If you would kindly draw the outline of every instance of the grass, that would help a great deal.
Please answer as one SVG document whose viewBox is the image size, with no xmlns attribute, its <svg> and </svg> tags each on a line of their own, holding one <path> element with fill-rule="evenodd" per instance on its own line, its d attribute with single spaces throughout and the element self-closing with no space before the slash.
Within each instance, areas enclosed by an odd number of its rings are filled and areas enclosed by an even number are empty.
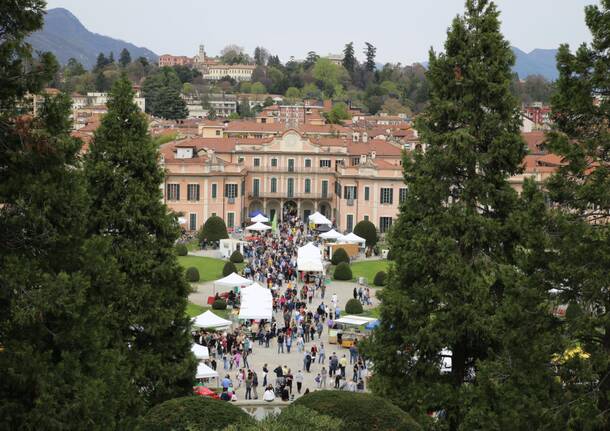
<svg viewBox="0 0 610 431">
<path fill-rule="evenodd" d="M 360 277 L 364 277 L 368 284 L 372 286 L 375 275 L 380 271 L 385 271 L 387 274 L 389 267 L 389 260 L 371 260 L 369 261 L 363 261 L 352 263 L 350 266 L 352 271 L 353 279 L 356 280 Z"/>
<path fill-rule="evenodd" d="M 222 271 L 226 261 L 209 257 L 191 256 L 179 256 L 178 260 L 181 266 L 183 266 L 185 270 L 190 267 L 194 267 L 198 269 L 200 276 L 200 282 L 216 280 L 222 278 Z"/>
<path fill-rule="evenodd" d="M 222 318 L 229 319 L 230 314 L 230 310 L 214 310 L 210 307 L 207 307 L 192 303 L 193 302 L 188 302 L 187 306 L 186 313 L 191 318 L 203 313 L 206 311 L 210 310 L 217 315 Z"/>
<path fill-rule="evenodd" d="M 374 307 L 374 308 L 362 311 L 364 312 L 359 315 L 359 316 L 375 318 L 380 318 L 380 308 L 378 307 Z"/>
</svg>

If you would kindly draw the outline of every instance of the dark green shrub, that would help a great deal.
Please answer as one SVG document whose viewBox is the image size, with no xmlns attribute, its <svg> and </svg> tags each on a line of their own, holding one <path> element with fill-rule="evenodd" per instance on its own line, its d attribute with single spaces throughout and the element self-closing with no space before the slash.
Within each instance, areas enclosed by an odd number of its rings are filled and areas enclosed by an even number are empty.
<svg viewBox="0 0 610 431">
<path fill-rule="evenodd" d="M 221 430 L 232 424 L 239 423 L 254 423 L 253 419 L 241 409 L 227 402 L 199 396 L 189 396 L 166 401 L 150 409 L 143 418 L 138 431 L 166 431 L 215 430 Z"/>
<path fill-rule="evenodd" d="M 207 241 L 209 242 L 213 241 L 217 241 L 228 238 L 227 228 L 223 219 L 217 216 L 213 216 L 208 218 L 202 227 L 197 234 L 199 242 Z"/>
<path fill-rule="evenodd" d="M 378 240 L 377 231 L 375 225 L 371 222 L 367 220 L 363 220 L 358 222 L 354 228 L 353 233 L 366 240 L 366 246 L 371 248 L 375 246 Z"/>
<path fill-rule="evenodd" d="M 351 298 L 353 299 L 348 300 L 345 307 L 345 310 L 347 314 L 360 314 L 364 311 L 362 305 L 359 300 L 355 299 Z"/>
<path fill-rule="evenodd" d="M 418 424 L 404 411 L 382 398 L 366 393 L 323 390 L 309 393 L 296 400 L 291 406 L 302 406 L 318 412 L 323 415 L 334 417 L 342 420 L 343 425 L 334 431 L 366 430 L 375 431 L 419 431 L 423 428 Z"/>
<path fill-rule="evenodd" d="M 200 275 L 198 269 L 194 267 L 189 267 L 186 271 L 186 275 L 187 281 L 192 282 L 198 282 L 200 279 Z"/>
<path fill-rule="evenodd" d="M 389 249 L 387 255 L 387 260 L 393 260 L 393 254 L 392 249 Z"/>
<path fill-rule="evenodd" d="M 334 251 L 332 256 L 331 263 L 334 265 L 339 265 L 339 263 L 343 262 L 350 263 L 349 255 L 347 253 L 344 248 L 339 248 L 335 250 Z"/>
<path fill-rule="evenodd" d="M 387 273 L 384 271 L 381 271 L 377 272 L 372 283 L 376 286 L 385 286 L 385 285 L 387 281 Z"/>
<path fill-rule="evenodd" d="M 348 263 L 344 262 L 342 262 L 338 265 L 337 265 L 334 271 L 334 279 L 337 280 L 351 280 L 352 278 L 352 272 L 350 267 Z"/>
<path fill-rule="evenodd" d="M 230 261 L 234 263 L 240 263 L 244 262 L 244 258 L 242 254 L 241 254 L 239 250 L 235 250 L 231 255 L 230 257 Z"/>
<path fill-rule="evenodd" d="M 227 306 L 227 304 L 225 300 L 223 299 L 217 299 L 213 302 L 212 307 L 215 310 L 226 310 Z"/>
<path fill-rule="evenodd" d="M 226 277 L 227 276 L 234 272 L 237 272 L 237 269 L 234 263 L 230 261 L 229 261 L 227 262 L 226 262 L 223 268 L 222 274 Z"/>
<path fill-rule="evenodd" d="M 176 245 L 175 249 L 178 256 L 187 256 L 188 254 L 188 249 L 185 244 L 181 244 L 181 243 Z"/>
</svg>

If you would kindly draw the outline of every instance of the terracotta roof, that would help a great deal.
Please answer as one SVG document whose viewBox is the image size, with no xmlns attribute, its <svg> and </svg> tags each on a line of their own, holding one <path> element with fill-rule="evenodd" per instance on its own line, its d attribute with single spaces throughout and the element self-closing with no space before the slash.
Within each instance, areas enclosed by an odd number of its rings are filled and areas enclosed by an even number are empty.
<svg viewBox="0 0 610 431">
<path fill-rule="evenodd" d="M 543 147 L 543 144 L 545 140 L 545 131 L 534 131 L 527 133 L 522 133 L 522 136 L 529 150 L 530 154 L 542 154 L 546 152 Z"/>
<path fill-rule="evenodd" d="M 347 141 L 347 150 L 350 155 L 357 155 L 368 154 L 372 151 L 376 152 L 377 156 L 401 156 L 402 150 L 400 147 L 384 140 L 371 140 L 366 143 Z"/>
<path fill-rule="evenodd" d="M 337 133 L 346 134 L 350 133 L 350 129 L 346 127 L 339 125 L 319 125 L 307 124 L 303 124 L 298 127 L 300 132 L 307 133 L 311 133 L 330 134 Z"/>
<path fill-rule="evenodd" d="M 554 154 L 545 154 L 543 155 L 526 155 L 523 163 L 524 169 L 526 173 L 532 173 L 536 172 L 547 173 L 552 173 L 556 171 L 563 163 L 562 157 Z"/>
<path fill-rule="evenodd" d="M 377 159 L 377 158 L 373 160 L 373 162 L 377 167 L 380 170 L 402 170 L 402 166 L 390 162 L 385 160 L 379 159 Z"/>
<path fill-rule="evenodd" d="M 258 123 L 254 121 L 241 121 L 233 121 L 227 124 L 226 131 L 229 132 L 280 132 L 285 130 L 285 126 L 280 123 Z"/>
</svg>

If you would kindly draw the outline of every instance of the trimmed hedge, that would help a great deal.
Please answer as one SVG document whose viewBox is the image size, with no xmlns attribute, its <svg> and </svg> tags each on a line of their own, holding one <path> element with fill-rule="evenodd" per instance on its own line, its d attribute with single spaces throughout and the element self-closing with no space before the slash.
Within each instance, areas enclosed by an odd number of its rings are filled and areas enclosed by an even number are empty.
<svg viewBox="0 0 610 431">
<path fill-rule="evenodd" d="M 180 244 L 182 243 L 175 245 L 176 254 L 179 256 L 187 256 L 188 254 L 188 249 L 185 244 Z"/>
<path fill-rule="evenodd" d="M 234 263 L 242 263 L 244 262 L 244 258 L 242 254 L 241 254 L 239 250 L 235 250 L 231 255 L 229 260 Z"/>
<path fill-rule="evenodd" d="M 358 222 L 354 228 L 353 233 L 357 235 L 366 240 L 366 246 L 371 248 L 375 246 L 378 241 L 377 229 L 373 223 L 367 220 L 363 220 Z"/>
<path fill-rule="evenodd" d="M 226 310 L 227 306 L 227 304 L 225 300 L 223 299 L 216 299 L 212 304 L 212 309 L 217 310 Z"/>
<path fill-rule="evenodd" d="M 342 262 L 336 266 L 333 276 L 335 280 L 351 280 L 352 278 L 352 271 L 348 263 L 344 262 Z"/>
<path fill-rule="evenodd" d="M 342 262 L 350 263 L 350 259 L 349 256 L 346 251 L 342 248 L 337 248 L 339 249 L 334 250 L 332 257 L 331 262 L 334 265 L 338 265 Z"/>
<path fill-rule="evenodd" d="M 189 267 L 186 271 L 186 275 L 187 281 L 192 282 L 198 282 L 200 279 L 200 275 L 198 269 L 194 267 Z"/>
<path fill-rule="evenodd" d="M 345 307 L 345 312 L 348 314 L 360 314 L 364 311 L 362 305 L 359 300 L 355 299 L 351 298 L 353 299 L 348 300 Z"/>
<path fill-rule="evenodd" d="M 377 272 L 372 283 L 376 286 L 385 286 L 385 285 L 387 281 L 387 273 L 384 271 L 381 271 Z"/>
<path fill-rule="evenodd" d="M 208 218 L 202 227 L 199 231 L 197 235 L 199 242 L 208 241 L 217 241 L 228 238 L 228 235 L 226 225 L 223 219 L 217 216 L 212 216 Z"/>
<path fill-rule="evenodd" d="M 323 390 L 309 393 L 296 400 L 292 405 L 305 407 L 322 414 L 343 420 L 343 425 L 334 431 L 368 430 L 375 431 L 421 431 L 422 427 L 417 423 L 404 411 L 382 398 L 366 393 Z"/>
<path fill-rule="evenodd" d="M 229 261 L 225 263 L 222 273 L 225 278 L 227 276 L 234 272 L 237 272 L 237 269 L 234 263 L 230 261 Z"/>
<path fill-rule="evenodd" d="M 140 431 L 179 431 L 202 430 L 210 431 L 221 430 L 230 425 L 237 423 L 254 423 L 253 419 L 241 409 L 227 402 L 199 396 L 189 396 L 169 400 L 151 408 L 143 418 L 138 429 Z"/>
</svg>

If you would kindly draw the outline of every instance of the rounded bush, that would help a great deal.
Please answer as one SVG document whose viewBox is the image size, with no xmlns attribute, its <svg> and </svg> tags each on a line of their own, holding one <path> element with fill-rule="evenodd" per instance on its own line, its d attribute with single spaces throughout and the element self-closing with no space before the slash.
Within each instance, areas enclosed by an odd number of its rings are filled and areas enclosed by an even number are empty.
<svg viewBox="0 0 610 431">
<path fill-rule="evenodd" d="M 206 241 L 210 242 L 228 238 L 228 235 L 226 225 L 223 219 L 217 216 L 213 216 L 208 218 L 200 230 L 197 235 L 199 241 L 201 242 Z"/>
<path fill-rule="evenodd" d="M 342 262 L 338 265 L 337 265 L 334 271 L 334 279 L 337 280 L 351 280 L 352 278 L 352 272 L 350 267 L 348 263 L 344 262 Z"/>
<path fill-rule="evenodd" d="M 366 246 L 371 248 L 375 246 L 378 240 L 377 230 L 374 224 L 370 221 L 366 220 L 362 220 L 356 224 L 353 230 L 354 234 L 355 234 L 366 240 Z"/>
<path fill-rule="evenodd" d="M 188 254 L 188 249 L 185 244 L 180 244 L 182 243 L 178 244 L 177 244 L 175 248 L 176 250 L 176 254 L 179 256 L 187 256 Z"/>
<path fill-rule="evenodd" d="M 225 277 L 229 275 L 234 272 L 237 272 L 237 269 L 234 263 L 230 261 L 229 261 L 227 262 L 226 262 L 223 268 L 222 274 Z"/>
<path fill-rule="evenodd" d="M 381 271 L 377 272 L 372 283 L 376 286 L 385 286 L 385 285 L 387 281 L 387 273 L 384 271 Z"/>
<path fill-rule="evenodd" d="M 334 431 L 368 430 L 375 431 L 421 431 L 422 427 L 417 423 L 404 411 L 382 398 L 366 393 L 323 390 L 311 392 L 297 399 L 292 405 L 305 407 L 324 415 L 343 420 L 342 426 Z"/>
<path fill-rule="evenodd" d="M 244 262 L 244 258 L 242 254 L 241 254 L 239 250 L 235 250 L 231 255 L 230 257 L 230 261 L 234 263 L 240 263 Z"/>
<path fill-rule="evenodd" d="M 230 425 L 238 423 L 253 423 L 253 419 L 241 409 L 227 402 L 206 397 L 190 396 L 169 400 L 151 408 L 143 418 L 138 431 L 175 431 L 206 430 L 221 430 Z"/>
<path fill-rule="evenodd" d="M 186 275 L 187 281 L 192 282 L 198 282 L 200 279 L 200 275 L 198 269 L 194 267 L 189 267 L 186 271 Z"/>
<path fill-rule="evenodd" d="M 338 265 L 342 262 L 350 263 L 350 259 L 345 249 L 341 248 L 337 248 L 339 249 L 334 250 L 332 257 L 331 262 L 334 265 Z"/>
<path fill-rule="evenodd" d="M 346 313 L 351 314 L 360 314 L 364 311 L 362 305 L 359 300 L 355 299 L 351 298 L 353 299 L 348 300 L 346 304 L 345 309 Z"/>
<path fill-rule="evenodd" d="M 226 310 L 227 306 L 227 304 L 225 300 L 223 299 L 217 299 L 213 302 L 212 307 L 215 310 Z"/>
</svg>

